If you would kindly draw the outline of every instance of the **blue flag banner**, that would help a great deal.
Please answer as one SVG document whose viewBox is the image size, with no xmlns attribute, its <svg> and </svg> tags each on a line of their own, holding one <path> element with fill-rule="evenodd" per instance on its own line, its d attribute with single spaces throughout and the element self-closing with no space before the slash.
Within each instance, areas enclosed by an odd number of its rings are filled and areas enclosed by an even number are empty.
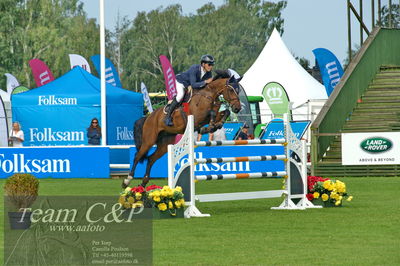
<svg viewBox="0 0 400 266">
<path fill-rule="evenodd" d="M 276 160 L 274 161 L 235 162 L 223 163 L 200 164 L 196 165 L 196 175 L 220 174 L 243 173 L 259 172 L 280 171 L 284 171 L 284 161 Z M 280 155 L 284 154 L 284 149 L 282 145 L 262 145 L 252 146 L 228 146 L 206 147 L 199 147 L 195 149 L 195 158 L 231 157 L 238 156 L 250 156 L 273 155 Z M 150 175 L 153 178 L 164 178 L 168 177 L 168 161 L 167 154 L 166 154 L 155 162 L 152 168 Z M 146 162 L 144 163 L 139 163 L 136 168 L 135 177 L 140 178 L 144 176 L 146 166 Z M 133 159 L 136 153 L 136 148 L 130 148 L 131 167 L 132 165 Z M 188 157 L 183 157 L 179 165 L 175 165 L 177 171 L 187 158 Z M 154 146 L 149 152 L 151 155 L 155 149 Z"/>
<path fill-rule="evenodd" d="M 280 119 L 275 119 L 271 121 L 270 121 L 268 125 L 266 127 L 264 131 L 265 132 L 261 134 L 260 139 L 273 139 L 284 138 L 284 128 L 283 121 Z M 310 120 L 304 120 L 300 121 L 291 121 L 290 124 L 293 132 L 298 139 L 301 139 L 305 133 L 307 129 L 310 124 Z"/>
<path fill-rule="evenodd" d="M 114 86 L 122 88 L 122 86 L 118 73 L 113 64 L 108 58 L 105 58 L 105 79 L 107 83 L 109 83 Z M 90 57 L 92 62 L 96 69 L 96 70 L 100 77 L 101 70 L 100 67 L 100 55 L 95 55 Z"/>
<path fill-rule="evenodd" d="M 339 83 L 340 79 L 343 75 L 343 69 L 340 63 L 337 58 L 333 53 L 326 49 L 322 48 L 318 48 L 313 50 L 316 59 L 320 70 L 321 75 L 328 97 L 329 97 L 332 92 L 337 84 Z"/>
</svg>

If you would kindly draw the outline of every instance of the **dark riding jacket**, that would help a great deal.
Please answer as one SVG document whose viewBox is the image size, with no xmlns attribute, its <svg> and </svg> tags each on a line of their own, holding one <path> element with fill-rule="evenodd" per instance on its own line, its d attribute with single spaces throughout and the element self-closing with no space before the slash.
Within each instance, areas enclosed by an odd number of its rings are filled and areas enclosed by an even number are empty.
<svg viewBox="0 0 400 266">
<path fill-rule="evenodd" d="M 206 80 L 212 77 L 212 72 L 206 72 L 202 78 L 201 77 L 201 65 L 199 64 L 195 64 L 190 67 L 187 71 L 181 73 L 176 76 L 176 79 L 178 82 L 183 84 L 185 88 L 188 88 L 189 84 L 194 89 L 198 89 L 202 88 L 206 86 L 205 80 Z"/>
</svg>

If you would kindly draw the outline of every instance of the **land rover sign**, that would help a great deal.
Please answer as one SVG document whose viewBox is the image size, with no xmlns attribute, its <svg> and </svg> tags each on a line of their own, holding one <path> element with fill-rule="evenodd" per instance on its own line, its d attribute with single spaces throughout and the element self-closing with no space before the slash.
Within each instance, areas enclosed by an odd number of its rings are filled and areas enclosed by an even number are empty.
<svg viewBox="0 0 400 266">
<path fill-rule="evenodd" d="M 342 133 L 342 165 L 368 165 L 391 164 L 400 164 L 400 132 L 373 132 L 369 133 Z"/>
<path fill-rule="evenodd" d="M 372 138 L 368 138 L 361 142 L 360 147 L 365 151 L 371 153 L 378 153 L 385 152 L 391 149 L 393 145 L 391 141 L 388 139 L 381 137 L 374 137 Z"/>
</svg>

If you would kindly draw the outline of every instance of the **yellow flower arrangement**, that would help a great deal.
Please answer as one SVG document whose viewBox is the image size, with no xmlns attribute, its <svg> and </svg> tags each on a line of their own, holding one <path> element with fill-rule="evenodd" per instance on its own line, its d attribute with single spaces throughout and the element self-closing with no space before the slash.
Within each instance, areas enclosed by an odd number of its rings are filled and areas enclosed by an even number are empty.
<svg viewBox="0 0 400 266">
<path fill-rule="evenodd" d="M 182 192 L 182 188 L 179 186 L 173 189 L 168 186 L 161 187 L 154 185 L 147 187 L 146 189 L 140 186 L 132 188 L 127 188 L 120 194 L 119 203 L 126 209 L 143 207 L 144 205 L 149 206 L 156 208 L 160 211 L 164 212 L 169 211 L 171 215 L 176 216 L 176 210 L 184 207 L 185 205 L 184 196 Z"/>
<path fill-rule="evenodd" d="M 345 183 L 339 180 L 332 180 L 328 178 L 324 178 L 313 176 L 308 176 L 308 191 L 307 198 L 310 200 L 321 198 L 322 202 L 324 202 L 324 205 L 331 204 L 331 206 L 341 206 L 343 201 L 346 199 L 346 201 L 351 201 L 353 197 L 349 195 L 346 190 L 346 186 Z"/>
<path fill-rule="evenodd" d="M 151 202 L 153 206 L 157 208 L 161 211 L 169 211 L 172 215 L 176 215 L 176 209 L 184 207 L 184 201 L 183 197 L 182 188 L 178 186 L 172 190 L 169 186 L 165 186 L 161 188 L 159 187 L 153 189 L 149 191 L 148 196 L 149 201 Z"/>
</svg>

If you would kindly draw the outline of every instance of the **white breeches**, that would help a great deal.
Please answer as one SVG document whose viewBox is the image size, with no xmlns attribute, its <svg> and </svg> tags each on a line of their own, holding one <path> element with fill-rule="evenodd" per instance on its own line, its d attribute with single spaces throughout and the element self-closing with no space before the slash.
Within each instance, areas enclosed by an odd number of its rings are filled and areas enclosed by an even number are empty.
<svg viewBox="0 0 400 266">
<path fill-rule="evenodd" d="M 176 100 L 177 102 L 181 102 L 183 98 L 185 93 L 185 89 L 184 85 L 180 83 L 177 80 L 176 83 L 176 89 L 177 93 L 176 96 Z"/>
</svg>

